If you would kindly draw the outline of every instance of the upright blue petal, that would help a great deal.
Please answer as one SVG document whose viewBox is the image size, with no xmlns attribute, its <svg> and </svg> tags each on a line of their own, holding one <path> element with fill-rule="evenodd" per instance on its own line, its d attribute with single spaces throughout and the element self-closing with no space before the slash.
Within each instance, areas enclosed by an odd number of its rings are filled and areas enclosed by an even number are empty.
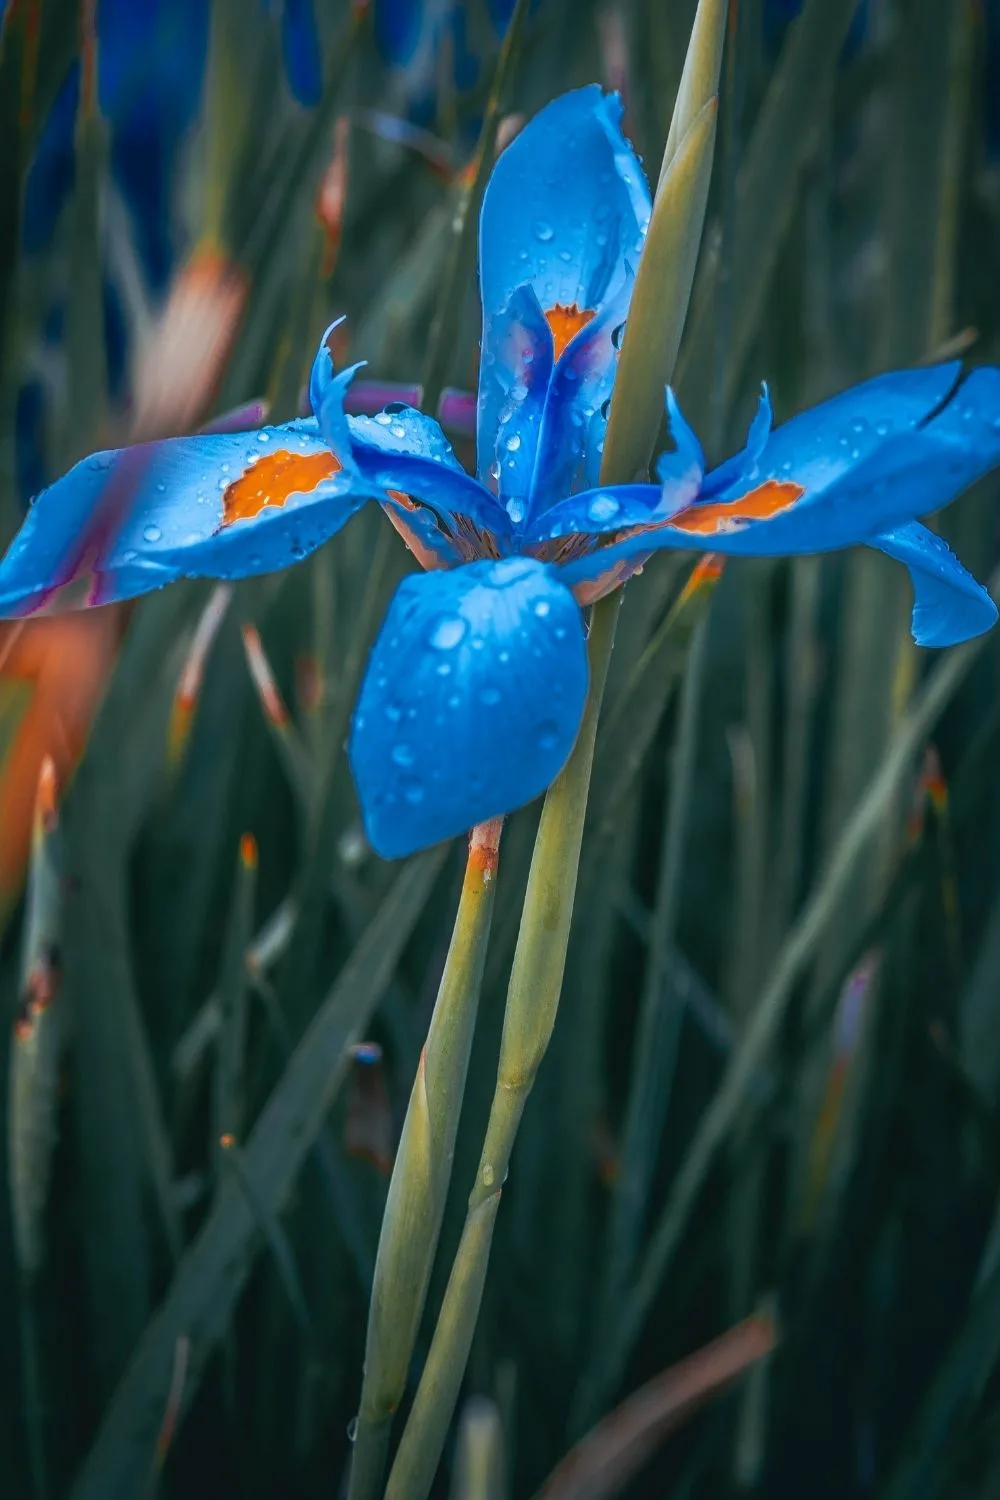
<svg viewBox="0 0 1000 1500">
<path fill-rule="evenodd" d="M 577 734 L 587 692 L 588 673 L 582 616 L 573 598 L 548 568 L 526 557 L 477 563 L 448 572 L 411 575 L 400 585 L 375 645 L 354 717 L 348 751 L 369 841 L 384 858 L 398 857 L 465 831 L 487 818 L 510 812 L 542 793 L 565 764 Z"/>
<path fill-rule="evenodd" d="M 871 545 L 906 565 L 914 588 L 914 602 L 911 627 L 914 640 L 920 645 L 930 647 L 951 646 L 984 633 L 997 621 L 997 607 L 987 591 L 967 572 L 941 538 L 918 523 L 908 523 L 872 539 Z"/>
<path fill-rule="evenodd" d="M 554 357 L 552 334 L 532 285 L 521 285 L 493 320 L 490 340 L 483 348 L 477 408 L 477 453 L 479 482 L 497 493 L 503 506 L 519 522 L 528 511 L 538 443 Z"/>
<path fill-rule="evenodd" d="M 628 264 L 636 264 L 651 207 L 641 164 L 620 130 L 621 105 L 616 96 L 604 95 L 596 84 L 558 96 L 531 120 L 499 157 L 484 195 L 480 228 L 480 276 L 485 328 L 519 285 L 530 282 L 543 309 L 559 306 L 596 310 Z"/>
<path fill-rule="evenodd" d="M 548 388 L 532 486 L 530 505 L 533 517 L 564 496 L 596 484 L 601 466 L 610 403 L 617 367 L 617 339 L 627 314 L 633 282 L 631 271 L 626 271 L 615 289 L 610 292 L 598 314 L 576 332 L 560 356 Z"/>
<path fill-rule="evenodd" d="M 316 422 L 308 420 L 242 433 L 203 434 L 98 454 L 84 460 L 38 496 L 0 566 L 0 614 L 26 614 L 56 603 L 59 591 L 75 583 L 74 604 L 97 604 L 130 597 L 182 576 L 240 577 L 288 567 L 338 531 L 364 502 L 370 492 L 342 470 L 321 439 Z"/>
<path fill-rule="evenodd" d="M 557 356 L 566 337 L 598 314 L 607 300 L 618 293 L 639 256 L 651 205 L 641 165 L 620 130 L 621 102 L 592 85 L 561 96 L 544 108 L 515 138 L 498 159 L 484 197 L 480 229 L 480 279 L 483 310 L 483 380 L 480 391 L 481 407 L 489 401 L 494 364 L 503 359 L 504 315 L 517 288 L 530 285 L 545 316 L 558 331 Z M 484 432 L 485 416 L 480 423 L 480 464 L 486 451 L 492 458 L 493 436 Z"/>
<path fill-rule="evenodd" d="M 510 527 L 507 515 L 490 493 L 462 470 L 437 420 L 397 402 L 374 417 L 347 417 L 344 408 L 345 391 L 357 366 L 334 375 L 328 330 L 319 346 L 310 377 L 310 399 L 325 442 L 348 471 L 369 486 L 368 492 L 397 491 L 429 507 L 453 530 L 466 517 L 475 527 L 503 537 Z"/>
</svg>

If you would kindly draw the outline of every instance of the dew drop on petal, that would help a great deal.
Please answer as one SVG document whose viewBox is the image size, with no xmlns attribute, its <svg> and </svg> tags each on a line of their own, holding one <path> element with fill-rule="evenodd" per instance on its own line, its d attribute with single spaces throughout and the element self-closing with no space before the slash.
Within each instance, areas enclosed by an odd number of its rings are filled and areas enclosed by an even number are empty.
<svg viewBox="0 0 1000 1500">
<path fill-rule="evenodd" d="M 544 618 L 549 615 L 551 607 L 549 601 L 544 599 L 539 599 L 534 606 L 534 614 L 539 618 Z"/>
<path fill-rule="evenodd" d="M 144 540 L 149 543 L 156 543 L 162 539 L 162 532 L 156 525 L 150 524 L 145 527 L 143 533 Z"/>
<path fill-rule="evenodd" d="M 393 747 L 391 753 L 391 759 L 397 766 L 406 767 L 413 765 L 415 758 L 414 748 L 404 741 L 399 741 Z"/>
<path fill-rule="evenodd" d="M 589 503 L 587 513 L 590 520 L 596 523 L 602 523 L 613 519 L 620 511 L 620 502 L 611 494 L 599 494 Z"/>
<path fill-rule="evenodd" d="M 265 444 L 270 440 L 269 434 L 262 431 L 257 433 L 257 439 L 258 443 Z"/>
<path fill-rule="evenodd" d="M 551 225 L 544 221 L 540 220 L 534 224 L 534 232 L 537 239 L 544 243 L 551 241 L 554 235 L 554 231 Z"/>
<path fill-rule="evenodd" d="M 479 700 L 482 705 L 489 707 L 497 705 L 501 700 L 501 692 L 494 686 L 488 685 L 481 688 L 479 692 Z"/>
<path fill-rule="evenodd" d="M 461 642 L 467 631 L 467 623 L 459 616 L 444 616 L 434 624 L 429 637 L 429 644 L 439 650 L 451 650 Z"/>
<path fill-rule="evenodd" d="M 558 725 L 553 721 L 547 720 L 537 727 L 536 736 L 539 748 L 546 751 L 554 749 L 558 742 Z"/>
<path fill-rule="evenodd" d="M 407 803 L 414 806 L 419 805 L 423 800 L 425 791 L 423 783 L 417 776 L 410 776 L 403 779 L 403 794 Z"/>
<path fill-rule="evenodd" d="M 507 450 L 513 452 L 518 450 L 521 445 L 521 436 L 517 433 L 512 433 L 506 440 L 506 445 Z"/>
</svg>

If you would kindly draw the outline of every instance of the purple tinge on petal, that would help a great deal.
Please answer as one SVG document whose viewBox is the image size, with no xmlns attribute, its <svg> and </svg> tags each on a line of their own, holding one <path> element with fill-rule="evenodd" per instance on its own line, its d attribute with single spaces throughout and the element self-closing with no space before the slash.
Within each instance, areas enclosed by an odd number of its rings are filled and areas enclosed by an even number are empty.
<svg viewBox="0 0 1000 1500">
<path fill-rule="evenodd" d="M 510 812 L 542 793 L 564 765 L 576 738 L 586 696 L 588 676 L 583 621 L 577 605 L 550 568 L 524 557 L 407 577 L 397 591 L 373 650 L 357 705 L 348 749 L 369 841 L 384 858 L 398 857 L 465 831 L 488 818 Z"/>
<path fill-rule="evenodd" d="M 183 576 L 235 578 L 287 567 L 339 530 L 364 502 L 370 492 L 342 470 L 311 419 L 245 433 L 218 433 L 175 439 L 95 455 L 84 460 L 38 496 L 0 566 L 0 612 L 7 615 L 31 613 L 55 604 L 77 607 L 131 597 Z M 56 599 L 72 584 L 75 590 Z"/>
</svg>

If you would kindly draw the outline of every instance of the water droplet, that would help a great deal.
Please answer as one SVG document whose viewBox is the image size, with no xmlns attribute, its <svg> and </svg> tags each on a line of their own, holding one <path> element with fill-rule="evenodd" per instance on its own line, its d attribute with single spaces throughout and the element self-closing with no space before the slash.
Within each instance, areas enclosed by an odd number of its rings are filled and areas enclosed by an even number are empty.
<svg viewBox="0 0 1000 1500">
<path fill-rule="evenodd" d="M 155 525 L 151 524 L 145 527 L 143 533 L 144 540 L 149 543 L 155 543 L 161 540 L 162 534 L 160 528 Z"/>
<path fill-rule="evenodd" d="M 520 525 L 524 520 L 526 513 L 526 506 L 523 500 L 519 498 L 513 497 L 506 502 L 506 510 L 512 522 L 516 525 Z"/>
<path fill-rule="evenodd" d="M 403 779 L 403 793 L 405 801 L 413 806 L 419 805 L 423 800 L 425 793 L 423 782 L 415 776 L 410 776 Z"/>
<path fill-rule="evenodd" d="M 392 746 L 391 759 L 397 766 L 406 767 L 413 765 L 415 758 L 414 750 L 408 743 L 401 741 Z"/>
<path fill-rule="evenodd" d="M 571 252 L 567 250 L 560 251 L 560 259 L 567 263 L 568 263 L 572 260 L 572 256 Z"/>
<path fill-rule="evenodd" d="M 395 702 L 391 702 L 385 706 L 385 715 L 392 723 L 398 723 L 402 715 L 402 711 L 399 705 Z"/>
<path fill-rule="evenodd" d="M 391 416 L 385 411 L 375 414 L 374 421 L 378 424 L 384 426 L 391 426 Z"/>
<path fill-rule="evenodd" d="M 554 235 L 554 230 L 547 222 L 539 220 L 534 224 L 534 232 L 537 239 L 544 243 L 551 241 Z"/>
<path fill-rule="evenodd" d="M 406 435 L 405 427 L 402 424 L 396 423 L 391 425 L 390 430 L 392 436 L 398 439 L 403 439 Z"/>
<path fill-rule="evenodd" d="M 482 1169 L 482 1178 L 483 1182 L 486 1187 L 491 1187 L 495 1180 L 495 1170 L 491 1164 L 485 1163 Z"/>
<path fill-rule="evenodd" d="M 166 484 L 162 483 L 158 483 L 156 488 L 159 493 L 165 493 L 167 488 Z"/>
<path fill-rule="evenodd" d="M 589 503 L 587 513 L 590 520 L 596 523 L 602 523 L 612 520 L 619 512 L 621 508 L 619 501 L 612 494 L 599 494 Z"/>
<path fill-rule="evenodd" d="M 435 623 L 429 637 L 429 644 L 433 647 L 440 650 L 450 650 L 459 644 L 467 632 L 467 625 L 465 620 L 458 616 L 444 616 Z"/>
<path fill-rule="evenodd" d="M 510 396 L 511 400 L 517 403 L 522 403 L 526 398 L 528 392 L 527 385 L 522 382 L 515 382 L 510 389 Z"/>
<path fill-rule="evenodd" d="M 883 437 L 889 433 L 890 429 L 890 424 L 885 421 L 881 421 L 876 424 L 875 431 L 878 436 Z"/>
<path fill-rule="evenodd" d="M 495 686 L 487 685 L 480 689 L 479 694 L 479 702 L 485 706 L 489 707 L 497 705 L 501 700 L 501 693 Z"/>
<path fill-rule="evenodd" d="M 515 452 L 521 447 L 521 436 L 517 433 L 512 433 L 506 440 L 505 445 L 508 451 Z"/>
<path fill-rule="evenodd" d="M 257 435 L 257 441 L 262 444 L 266 444 L 270 441 L 270 437 L 268 433 L 261 431 Z"/>
<path fill-rule="evenodd" d="M 540 749 L 547 751 L 554 749 L 558 743 L 559 736 L 558 725 L 553 721 L 549 720 L 543 722 L 536 731 L 537 742 Z"/>
<path fill-rule="evenodd" d="M 128 549 L 123 556 L 123 561 L 127 564 L 135 561 L 138 555 L 134 549 Z"/>
<path fill-rule="evenodd" d="M 613 346 L 616 350 L 620 348 L 625 328 L 625 321 L 616 326 L 612 333 L 611 337 Z"/>
<path fill-rule="evenodd" d="M 857 417 L 851 422 L 852 429 L 857 435 L 867 431 L 868 424 L 863 417 Z"/>
<path fill-rule="evenodd" d="M 534 614 L 539 618 L 544 618 L 549 615 L 551 608 L 549 601 L 544 599 L 539 599 L 534 606 Z"/>
<path fill-rule="evenodd" d="M 400 401 L 395 401 L 387 404 L 384 409 L 385 413 L 396 414 L 407 409 L 406 404 Z"/>
</svg>

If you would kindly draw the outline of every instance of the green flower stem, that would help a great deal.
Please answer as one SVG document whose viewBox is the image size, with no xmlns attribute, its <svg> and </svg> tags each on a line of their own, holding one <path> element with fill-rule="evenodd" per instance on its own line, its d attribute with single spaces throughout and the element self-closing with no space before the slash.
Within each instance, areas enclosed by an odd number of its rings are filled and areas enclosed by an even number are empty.
<svg viewBox="0 0 1000 1500">
<path fill-rule="evenodd" d="M 367 1334 L 365 1365 L 348 1500 L 370 1500 L 380 1493 L 392 1417 L 403 1396 L 438 1239 L 450 1176 L 492 915 L 502 819 L 481 824 L 470 834 L 469 855 L 456 921 L 428 1033 L 412 1091 L 390 1183 L 376 1261 Z"/>
<path fill-rule="evenodd" d="M 595 605 L 588 644 L 592 687 L 574 752 L 546 797 L 536 839 L 508 991 L 496 1087 L 479 1166 L 465 1224 L 421 1381 L 386 1488 L 386 1500 L 422 1500 L 429 1492 L 459 1394 L 477 1320 L 498 1206 L 521 1116 L 552 1033 L 562 985 L 599 712 L 609 666 L 621 597 L 619 591 Z"/>
</svg>

